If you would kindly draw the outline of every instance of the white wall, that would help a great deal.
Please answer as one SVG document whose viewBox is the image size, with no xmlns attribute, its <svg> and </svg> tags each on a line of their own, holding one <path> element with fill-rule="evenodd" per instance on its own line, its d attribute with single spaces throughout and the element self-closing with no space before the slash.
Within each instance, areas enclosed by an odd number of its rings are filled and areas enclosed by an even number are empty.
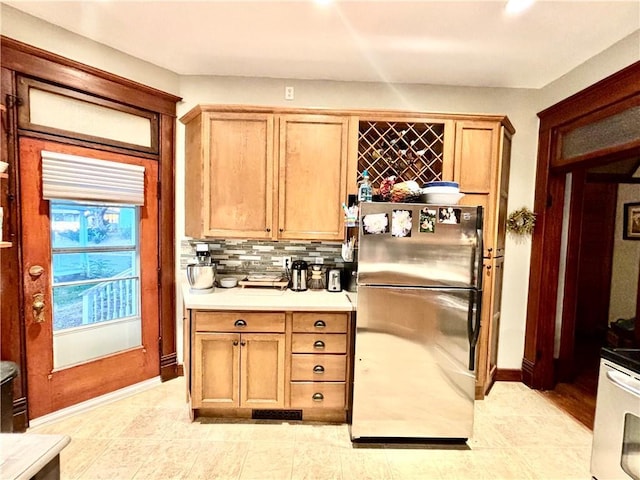
<svg viewBox="0 0 640 480">
<path fill-rule="evenodd" d="M 640 240 L 623 240 L 623 213 L 625 203 L 640 203 L 640 184 L 621 184 L 618 189 L 618 195 L 616 213 L 616 223 L 614 237 L 614 249 L 613 253 L 611 287 L 609 314 L 608 318 L 610 323 L 620 318 L 630 318 L 636 316 L 636 295 L 638 284 L 638 270 L 640 263 Z"/>
<path fill-rule="evenodd" d="M 179 95 L 179 76 L 172 72 L 143 61 L 114 49 L 72 33 L 66 30 L 23 13 L 4 4 L 0 4 L 0 33 L 8 37 L 106 71 L 175 95 Z"/>
<path fill-rule="evenodd" d="M 622 42 L 542 90 L 482 88 L 468 88 L 427 85 L 394 85 L 375 83 L 287 80 L 248 78 L 179 76 L 16 11 L 6 6 L 0 6 L 2 34 L 16 39 L 183 97 L 184 101 L 178 105 L 179 117 L 198 103 L 222 103 L 306 107 L 383 109 L 402 109 L 434 112 L 507 114 L 516 129 L 512 147 L 509 211 L 525 206 L 533 209 L 537 146 L 538 111 L 637 60 L 637 35 Z M 504 284 L 498 365 L 501 369 L 520 369 L 523 353 L 530 256 L 530 239 L 508 236 L 507 240 L 504 271 Z M 184 229 L 184 130 L 178 121 L 176 163 L 176 239 L 179 245 Z M 295 86 L 295 101 L 284 101 L 284 85 Z M 182 318 L 178 307 L 179 325 Z"/>
</svg>

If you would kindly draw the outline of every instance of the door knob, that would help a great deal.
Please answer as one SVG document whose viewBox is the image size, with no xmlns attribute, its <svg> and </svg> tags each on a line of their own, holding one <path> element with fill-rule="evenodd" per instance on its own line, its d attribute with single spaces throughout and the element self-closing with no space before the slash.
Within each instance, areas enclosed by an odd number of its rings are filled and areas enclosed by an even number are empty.
<svg viewBox="0 0 640 480">
<path fill-rule="evenodd" d="M 45 306 L 44 298 L 44 294 L 40 293 L 33 294 L 33 301 L 32 305 L 34 320 L 36 323 L 40 323 L 44 322 L 44 310 Z"/>
<path fill-rule="evenodd" d="M 40 277 L 44 272 L 44 268 L 39 265 L 35 265 L 29 268 L 29 274 L 33 277 Z"/>
</svg>

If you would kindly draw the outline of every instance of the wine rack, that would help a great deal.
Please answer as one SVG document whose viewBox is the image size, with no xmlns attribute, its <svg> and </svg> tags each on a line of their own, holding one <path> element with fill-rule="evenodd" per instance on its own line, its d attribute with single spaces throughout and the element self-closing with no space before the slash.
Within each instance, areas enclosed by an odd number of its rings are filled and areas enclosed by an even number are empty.
<svg viewBox="0 0 640 480">
<path fill-rule="evenodd" d="M 360 120 L 359 125 L 358 154 L 358 180 L 360 180 L 364 169 L 368 171 L 373 187 L 378 188 L 382 180 L 390 176 L 396 176 L 396 182 L 414 180 L 421 186 L 424 182 L 442 180 L 444 136 L 444 123 L 397 122 L 389 121 L 372 121 Z"/>
</svg>

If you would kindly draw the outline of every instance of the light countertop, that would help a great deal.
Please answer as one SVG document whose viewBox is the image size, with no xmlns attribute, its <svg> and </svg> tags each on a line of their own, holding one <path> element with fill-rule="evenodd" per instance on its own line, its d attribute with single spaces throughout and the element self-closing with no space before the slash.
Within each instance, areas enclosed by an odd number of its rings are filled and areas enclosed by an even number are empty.
<svg viewBox="0 0 640 480">
<path fill-rule="evenodd" d="M 298 311 L 354 311 L 356 306 L 355 293 L 351 292 L 329 292 L 325 290 L 317 291 L 308 290 L 304 292 L 294 292 L 288 289 L 284 290 L 265 287 L 254 288 L 248 287 L 221 288 L 216 287 L 213 293 L 204 294 L 191 292 L 188 283 L 182 283 L 182 291 L 185 307 L 189 309 L 216 310 L 241 310 L 246 311 L 259 310 Z"/>
<path fill-rule="evenodd" d="M 0 438 L 0 478 L 10 480 L 29 480 L 58 455 L 63 448 L 71 441 L 67 435 L 54 435 L 11 433 L 1 433 Z"/>
</svg>

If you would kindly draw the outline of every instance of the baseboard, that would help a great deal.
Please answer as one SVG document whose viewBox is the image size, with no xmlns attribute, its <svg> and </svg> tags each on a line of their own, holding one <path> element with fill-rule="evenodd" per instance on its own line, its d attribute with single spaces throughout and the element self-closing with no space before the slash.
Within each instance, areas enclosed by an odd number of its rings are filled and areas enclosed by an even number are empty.
<svg viewBox="0 0 640 480">
<path fill-rule="evenodd" d="M 522 371 L 519 369 L 497 369 L 495 376 L 495 381 L 516 382 L 522 382 Z"/>
<path fill-rule="evenodd" d="M 177 367 L 177 374 L 179 377 L 184 376 L 184 365 L 182 364 L 178 364 Z"/>
<path fill-rule="evenodd" d="M 159 376 L 115 391 L 59 410 L 37 418 L 29 420 L 29 428 L 33 428 L 38 426 L 65 418 L 79 413 L 123 399 L 150 389 L 161 384 L 161 380 Z"/>
</svg>

